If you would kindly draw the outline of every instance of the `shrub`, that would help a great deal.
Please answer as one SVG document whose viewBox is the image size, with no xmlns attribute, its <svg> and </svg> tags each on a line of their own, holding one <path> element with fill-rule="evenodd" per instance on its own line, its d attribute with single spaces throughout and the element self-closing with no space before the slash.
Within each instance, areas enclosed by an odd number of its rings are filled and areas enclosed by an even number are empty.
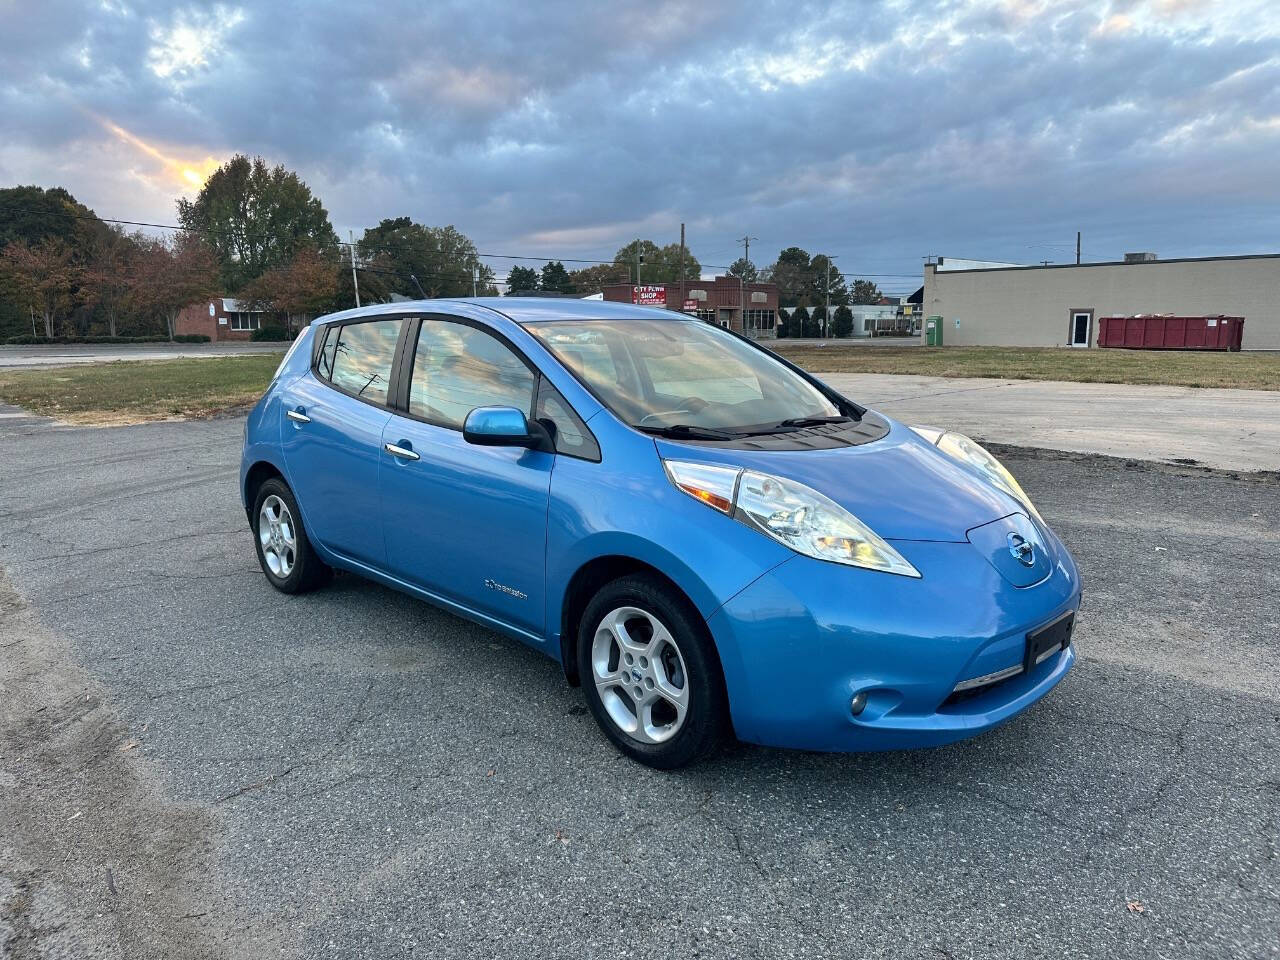
<svg viewBox="0 0 1280 960">
<path fill-rule="evenodd" d="M 174 336 L 174 342 L 187 343 L 205 343 L 210 342 L 210 337 L 206 335 L 196 334 L 179 334 Z"/>
<path fill-rule="evenodd" d="M 832 324 L 832 335 L 838 338 L 847 338 L 853 333 L 853 318 L 852 311 L 846 306 L 839 306 L 834 312 Z"/>
<path fill-rule="evenodd" d="M 812 321 L 808 310 L 803 306 L 798 306 L 791 314 L 788 324 L 788 336 L 800 338 L 816 336 L 816 325 Z"/>
<path fill-rule="evenodd" d="M 291 339 L 283 326 L 264 326 L 252 332 L 250 340 L 256 342 L 263 342 L 286 341 Z"/>
</svg>

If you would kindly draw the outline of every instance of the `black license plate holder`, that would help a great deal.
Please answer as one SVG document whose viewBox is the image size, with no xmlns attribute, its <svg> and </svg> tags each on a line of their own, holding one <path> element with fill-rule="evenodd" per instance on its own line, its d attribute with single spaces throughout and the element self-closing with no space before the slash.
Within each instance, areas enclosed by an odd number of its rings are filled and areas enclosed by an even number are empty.
<svg viewBox="0 0 1280 960">
<path fill-rule="evenodd" d="M 1027 634 L 1024 664 L 1024 671 L 1029 672 L 1052 655 L 1066 648 L 1070 644 L 1074 623 L 1074 613 L 1069 613 L 1052 622 Z"/>
</svg>

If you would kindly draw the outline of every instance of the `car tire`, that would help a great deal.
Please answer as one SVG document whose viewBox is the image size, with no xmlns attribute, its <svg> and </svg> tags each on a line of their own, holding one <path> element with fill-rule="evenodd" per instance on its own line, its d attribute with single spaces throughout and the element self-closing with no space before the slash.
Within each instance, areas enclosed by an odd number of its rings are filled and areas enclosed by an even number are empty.
<svg viewBox="0 0 1280 960">
<path fill-rule="evenodd" d="M 290 594 L 302 593 L 328 582 L 333 570 L 319 558 L 308 539 L 295 498 L 287 484 L 279 478 L 270 478 L 261 485 L 255 498 L 252 525 L 256 550 L 261 567 L 269 583 L 279 591 Z"/>
<path fill-rule="evenodd" d="M 602 587 L 588 604 L 580 623 L 577 648 L 579 673 L 588 706 L 607 738 L 623 753 L 641 763 L 664 771 L 679 768 L 711 754 L 729 732 L 728 700 L 719 660 L 704 622 L 686 598 L 655 576 L 633 575 L 618 579 Z"/>
</svg>

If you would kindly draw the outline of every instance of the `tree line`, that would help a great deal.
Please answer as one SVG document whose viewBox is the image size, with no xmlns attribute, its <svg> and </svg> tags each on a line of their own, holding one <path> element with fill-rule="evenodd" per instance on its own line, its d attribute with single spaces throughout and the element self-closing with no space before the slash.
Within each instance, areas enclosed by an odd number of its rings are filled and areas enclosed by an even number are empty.
<svg viewBox="0 0 1280 960">
<path fill-rule="evenodd" d="M 278 317 L 281 333 L 314 316 L 355 305 L 357 284 L 361 303 L 386 302 L 395 294 L 408 297 L 498 296 L 500 281 L 469 238 L 453 226 L 427 226 L 404 216 L 382 220 L 350 245 L 341 242 L 321 201 L 295 172 L 238 154 L 211 175 L 194 199 L 177 200 L 178 227 L 171 236 L 159 237 L 102 220 L 64 189 L 27 186 L 0 189 L 0 339 L 24 334 L 47 338 L 173 336 L 181 308 L 221 294 Z M 539 269 L 513 265 L 504 279 L 507 293 L 536 292 L 584 296 L 600 292 L 606 284 L 697 282 L 704 268 L 688 248 L 639 238 L 618 249 L 611 263 L 594 263 L 570 271 L 561 260 L 550 260 Z M 782 308 L 806 308 L 878 302 L 881 292 L 866 279 L 847 284 L 827 256 L 789 247 L 763 269 L 741 257 L 727 272 L 748 281 L 776 282 Z"/>
</svg>

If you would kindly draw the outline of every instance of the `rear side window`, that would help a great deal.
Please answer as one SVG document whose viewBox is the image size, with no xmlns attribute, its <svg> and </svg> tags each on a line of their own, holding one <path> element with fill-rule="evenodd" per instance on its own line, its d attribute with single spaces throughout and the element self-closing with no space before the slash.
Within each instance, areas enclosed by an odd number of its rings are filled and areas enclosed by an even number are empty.
<svg viewBox="0 0 1280 960">
<path fill-rule="evenodd" d="M 319 374 L 327 377 L 334 386 L 361 399 L 383 405 L 387 403 L 389 381 L 402 319 L 370 321 L 348 324 L 330 331 L 317 363 Z"/>
<path fill-rule="evenodd" d="M 496 338 L 474 327 L 448 321 L 429 319 L 423 321 L 415 354 L 409 397 L 409 413 L 438 425 L 460 430 L 468 413 L 478 406 L 506 406 L 518 408 L 528 416 L 532 416 L 535 384 L 535 375 L 512 350 Z"/>
</svg>

